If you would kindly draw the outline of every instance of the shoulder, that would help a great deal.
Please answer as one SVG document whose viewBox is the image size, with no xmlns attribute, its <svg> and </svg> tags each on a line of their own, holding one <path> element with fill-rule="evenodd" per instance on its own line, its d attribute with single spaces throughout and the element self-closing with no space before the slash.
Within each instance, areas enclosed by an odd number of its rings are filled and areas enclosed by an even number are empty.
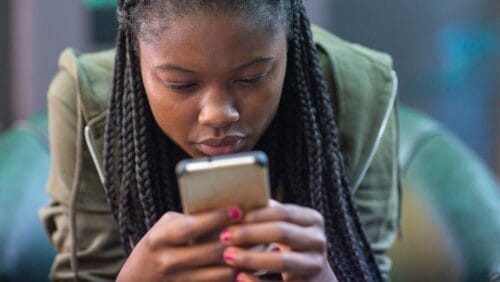
<svg viewBox="0 0 500 282">
<path fill-rule="evenodd" d="M 392 70 L 392 60 L 391 56 L 385 53 L 371 49 L 361 45 L 343 39 L 325 30 L 318 26 L 314 25 L 312 27 L 313 37 L 317 45 L 324 49 L 327 53 L 331 54 L 338 59 L 340 59 L 342 64 L 369 64 L 382 70 Z"/>
<path fill-rule="evenodd" d="M 396 99 L 397 81 L 392 65 L 392 58 L 386 54 L 342 39 L 314 25 L 312 29 L 315 42 L 318 49 L 321 67 L 332 94 L 332 100 L 340 133 L 341 143 L 350 177 L 356 189 L 370 165 L 374 154 L 380 144 L 380 137 L 384 133 L 390 116 L 393 112 Z"/>
<path fill-rule="evenodd" d="M 82 54 L 71 48 L 63 50 L 59 58 L 59 73 L 54 80 L 51 86 L 52 89 L 62 88 L 66 85 L 72 85 L 74 91 L 49 91 L 59 95 L 61 99 L 65 100 L 72 99 L 72 100 L 79 99 L 84 118 L 88 120 L 100 115 L 107 109 L 109 97 L 112 90 L 112 84 L 115 52 L 114 49 L 92 53 Z"/>
<path fill-rule="evenodd" d="M 392 62 L 392 58 L 387 54 L 344 40 L 329 32 L 317 26 L 312 27 L 314 40 L 320 54 L 320 59 L 323 67 L 330 67 L 333 74 L 334 83 L 338 94 L 342 96 L 349 95 L 355 95 L 361 98 L 368 98 L 372 95 L 385 95 L 379 91 L 392 85 L 393 78 L 392 73 L 393 69 Z M 362 90 L 376 90 L 377 92 L 371 91 L 367 93 L 360 92 Z"/>
</svg>

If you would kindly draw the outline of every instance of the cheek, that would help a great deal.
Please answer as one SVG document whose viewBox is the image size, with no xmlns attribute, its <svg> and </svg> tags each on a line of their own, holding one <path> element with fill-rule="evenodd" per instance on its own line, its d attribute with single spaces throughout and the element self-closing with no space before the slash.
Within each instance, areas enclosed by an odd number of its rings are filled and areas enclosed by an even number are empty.
<svg viewBox="0 0 500 282">
<path fill-rule="evenodd" d="M 282 82 L 277 81 L 264 89 L 262 89 L 262 95 L 255 95 L 249 94 L 245 102 L 245 123 L 256 130 L 259 137 L 267 128 L 271 122 L 277 111 L 280 100 L 282 88 Z"/>
<path fill-rule="evenodd" d="M 159 98 L 155 95 L 149 95 L 148 98 L 151 109 L 154 117 L 157 123 L 164 133 L 168 135 L 174 135 L 176 123 L 168 122 L 174 119 L 178 118 L 178 113 L 174 111 L 175 107 L 170 103 L 164 99 Z"/>
<path fill-rule="evenodd" d="M 192 101 L 179 101 L 171 97 L 171 94 L 167 93 L 161 87 L 157 86 L 148 85 L 145 83 L 146 92 L 148 101 L 155 120 L 158 125 L 166 135 L 170 137 L 176 143 L 181 144 L 187 135 L 189 130 L 196 121 L 196 117 L 195 110 L 196 102 Z"/>
<path fill-rule="evenodd" d="M 273 78 L 272 82 L 269 87 L 268 91 L 268 95 L 266 95 L 266 101 L 263 101 L 259 108 L 261 108 L 261 111 L 265 111 L 270 114 L 267 114 L 267 119 L 266 121 L 268 125 L 275 115 L 277 111 L 280 101 L 282 93 L 285 73 L 284 66 L 282 66 Z"/>
</svg>

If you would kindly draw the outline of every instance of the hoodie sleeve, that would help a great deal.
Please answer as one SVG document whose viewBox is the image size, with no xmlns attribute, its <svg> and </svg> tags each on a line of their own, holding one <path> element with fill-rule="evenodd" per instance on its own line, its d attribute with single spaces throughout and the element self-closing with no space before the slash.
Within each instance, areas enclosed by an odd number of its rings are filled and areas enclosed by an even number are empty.
<svg viewBox="0 0 500 282">
<path fill-rule="evenodd" d="M 78 82 L 76 74 L 73 69 L 66 64 L 56 75 L 52 82 L 48 92 L 49 134 L 51 161 L 47 190 L 51 199 L 50 204 L 40 210 L 40 216 L 46 232 L 56 251 L 49 278 L 54 281 L 113 281 L 122 265 L 125 258 L 124 250 L 121 246 L 118 227 L 106 202 L 103 188 L 82 137 L 83 121 L 79 112 L 78 99 Z M 89 202 L 90 197 L 95 200 Z M 71 59 L 66 55 L 67 60 Z"/>
</svg>

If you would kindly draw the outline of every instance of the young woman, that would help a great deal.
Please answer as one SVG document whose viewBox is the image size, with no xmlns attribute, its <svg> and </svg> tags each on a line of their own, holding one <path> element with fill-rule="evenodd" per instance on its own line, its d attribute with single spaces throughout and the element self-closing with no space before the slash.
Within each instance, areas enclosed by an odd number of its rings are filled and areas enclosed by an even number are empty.
<svg viewBox="0 0 500 282">
<path fill-rule="evenodd" d="M 57 252 L 51 275 L 54 280 L 183 281 L 258 281 L 255 270 L 277 273 L 285 281 L 380 281 L 387 274 L 389 262 L 383 253 L 390 247 L 396 233 L 399 205 L 394 108 L 396 83 L 388 56 L 343 41 L 317 28 L 312 31 L 300 0 L 216 0 L 212 1 L 158 0 L 121 0 L 118 7 L 119 29 L 116 50 L 80 56 L 68 49 L 60 58 L 61 68 L 49 90 L 49 111 L 52 163 L 48 188 L 53 200 L 50 206 L 42 210 L 42 218 Z M 181 159 L 253 150 L 261 149 L 269 155 L 273 200 L 269 207 L 244 214 L 236 207 L 189 216 L 182 214 L 173 166 Z M 268 251 L 257 251 L 247 246 L 269 244 Z M 221 236 L 210 239 L 214 231 Z"/>
</svg>

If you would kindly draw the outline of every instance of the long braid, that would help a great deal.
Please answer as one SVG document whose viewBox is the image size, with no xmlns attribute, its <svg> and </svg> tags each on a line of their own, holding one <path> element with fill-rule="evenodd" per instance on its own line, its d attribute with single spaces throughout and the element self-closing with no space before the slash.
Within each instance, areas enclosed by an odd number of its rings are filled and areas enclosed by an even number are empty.
<svg viewBox="0 0 500 282">
<path fill-rule="evenodd" d="M 300 102 L 302 105 L 300 108 L 305 110 L 303 117 L 305 137 L 308 140 L 306 148 L 305 158 L 315 155 L 314 162 L 309 161 L 309 163 L 303 171 L 308 171 L 306 175 L 311 175 L 311 171 L 317 172 L 315 179 L 320 181 L 329 180 L 324 175 L 329 169 L 324 167 L 328 157 L 332 155 L 332 150 L 326 150 L 326 153 L 320 154 L 322 146 L 321 142 L 323 138 L 321 133 L 317 132 L 319 130 L 317 125 L 321 117 L 313 110 L 316 108 L 311 105 L 311 98 L 298 93 L 297 96 L 301 97 Z M 328 207 L 330 203 L 327 199 L 326 193 L 322 189 L 322 185 L 312 184 L 308 190 L 313 203 L 310 205 L 325 215 L 327 234 L 338 233 L 340 230 L 332 230 L 331 226 L 339 226 L 333 220 L 333 218 L 341 218 L 337 215 L 333 215 L 329 212 Z M 330 245 L 329 250 L 330 255 L 334 252 L 335 256 L 331 263 L 335 266 L 347 266 L 352 265 L 352 261 L 345 261 L 353 256 L 344 251 L 345 247 L 339 247 L 341 240 L 335 240 L 339 236 L 328 236 Z M 303 39 L 296 30 L 293 35 L 296 36 L 295 45 L 292 42 L 290 53 L 296 57 L 292 60 L 295 64 L 291 68 L 298 69 L 310 65 L 305 54 L 300 49 L 304 42 L 299 42 L 297 38 Z M 310 75 L 306 72 L 302 71 L 298 71 L 295 79 L 299 80 L 298 87 L 292 87 L 299 90 L 303 93 L 315 93 L 313 87 L 300 82 L 310 81 Z M 340 273 L 339 277 L 344 277 L 349 280 L 353 280 L 349 276 L 352 271 L 346 270 L 336 269 L 335 273 Z M 296 186 L 295 190 L 300 190 L 304 186 Z M 342 187 L 341 183 L 337 182 L 337 187 Z M 292 160 L 286 162 L 296 165 Z M 348 234 L 344 227 L 343 234 Z M 298 200 L 297 202 L 301 204 L 307 204 Z M 286 177 L 294 174 L 289 172 Z M 298 52 L 292 46 L 297 46 Z M 334 245 L 337 249 L 332 249 Z M 296 181 L 289 181 L 292 183 Z M 312 129 L 311 124 L 314 126 Z M 299 14 L 299 11 L 295 11 Z"/>
<path fill-rule="evenodd" d="M 345 217 L 342 197 L 339 197 L 339 192 L 345 189 L 345 183 L 342 183 L 336 172 L 333 179 L 324 179 L 331 181 L 329 184 L 334 183 L 336 187 L 330 190 L 334 195 L 335 198 L 340 200 L 338 206 L 332 205 L 328 199 L 328 195 L 321 186 L 316 186 L 311 189 L 310 192 L 316 200 L 316 205 L 312 205 L 324 215 L 326 223 L 326 232 L 328 237 L 339 237 L 338 235 L 332 236 L 334 225 L 337 229 L 336 234 L 341 233 L 344 238 L 349 238 L 350 233 L 349 229 L 346 225 L 335 222 L 336 218 Z M 304 53 L 302 57 L 301 66 L 307 66 L 305 71 L 306 76 L 304 80 L 309 82 L 308 89 L 313 95 L 314 108 L 317 109 L 318 121 L 320 124 L 319 128 L 324 128 L 324 113 L 327 108 L 318 105 L 318 100 L 324 97 L 326 92 L 322 89 L 318 89 L 317 80 L 312 78 L 316 76 L 310 74 L 310 70 L 312 65 L 310 51 L 314 50 L 310 43 L 310 34 L 307 33 L 308 27 L 304 26 L 305 13 L 301 4 L 298 4 L 298 18 L 296 22 L 299 26 L 300 33 L 296 33 L 302 40 L 299 48 L 305 48 Z M 327 240 L 334 243 L 330 245 L 329 255 L 330 259 L 334 259 L 333 264 L 340 267 L 336 270 L 340 277 L 344 276 L 350 280 L 353 272 L 349 269 L 343 270 L 342 266 L 355 264 L 358 260 L 353 258 L 346 249 L 335 245 L 342 242 L 339 240 Z M 331 159 L 333 154 L 335 164 L 339 164 L 335 159 L 337 149 L 331 147 L 331 143 L 328 139 L 328 130 L 319 142 L 325 145 L 327 153 L 320 155 L 325 166 L 316 167 L 317 170 L 331 171 Z M 351 249 L 351 252 L 355 252 L 350 243 L 346 246 Z M 323 172 L 321 177 L 325 177 Z M 331 114 L 328 118 L 332 118 Z"/>
<path fill-rule="evenodd" d="M 341 154 L 332 106 L 325 82 L 322 76 L 311 35 L 309 22 L 305 14 L 305 10 L 300 0 L 295 9 L 298 19 L 292 22 L 292 29 L 297 28 L 300 32 L 294 31 L 293 36 L 302 37 L 303 42 L 296 45 L 297 49 L 304 48 L 303 54 L 307 52 L 307 55 L 295 60 L 296 68 L 305 68 L 305 77 L 297 79 L 309 82 L 308 88 L 297 88 L 310 91 L 314 100 L 314 107 L 317 111 L 319 127 L 322 131 L 321 138 L 321 145 L 327 153 L 321 154 L 325 167 L 309 164 L 319 170 L 325 170 L 322 174 L 326 181 L 325 186 L 316 186 L 311 188 L 312 198 L 317 201 L 313 207 L 323 213 L 326 223 L 326 229 L 329 245 L 329 257 L 340 279 L 349 281 L 361 279 L 353 275 L 363 274 L 362 281 L 380 280 L 380 275 L 366 238 L 361 227 L 358 216 L 353 204 Z M 343 240 L 336 240 L 338 236 L 342 234 Z M 354 273 L 351 266 L 353 266 L 358 269 Z M 334 246 L 340 243 L 345 246 Z M 339 251 L 346 254 L 340 256 Z M 341 234 L 335 229 L 341 229 Z M 327 187 L 333 184 L 335 187 Z M 300 25 L 295 27 L 294 24 Z M 348 242 L 347 244 L 341 242 Z"/>
<path fill-rule="evenodd" d="M 132 124 L 127 122 L 127 110 L 126 105 L 130 105 L 128 101 L 129 96 L 130 82 L 127 78 L 130 71 L 128 65 L 127 51 L 128 31 L 125 34 L 126 41 L 125 46 L 125 63 L 126 61 L 123 80 L 123 94 L 121 97 L 119 106 L 121 109 L 122 115 L 119 126 L 120 130 L 119 138 L 120 140 L 120 146 L 119 146 L 122 163 L 120 166 L 120 174 L 119 185 L 120 189 L 119 216 L 119 221 L 120 229 L 122 233 L 121 236 L 127 250 L 128 252 L 132 247 L 133 240 L 130 237 L 133 230 L 129 223 L 130 219 L 134 217 L 133 212 L 134 209 L 131 206 L 131 192 L 128 188 L 129 178 L 126 177 L 127 168 L 130 167 L 130 162 L 128 159 L 129 155 L 127 152 L 127 135 L 130 139 L 131 134 L 127 134 L 128 131 L 127 124 Z"/>
<path fill-rule="evenodd" d="M 312 104 L 309 86 L 307 84 L 307 78 L 303 68 L 299 66 L 303 61 L 303 55 L 302 45 L 299 27 L 297 23 L 300 17 L 300 10 L 296 7 L 291 6 L 293 10 L 292 19 L 292 23 L 291 27 L 293 34 L 290 41 L 289 55 L 291 63 L 287 71 L 294 79 L 290 82 L 292 89 L 301 90 L 294 94 L 293 97 L 297 97 L 301 106 L 300 108 L 306 145 L 305 156 L 309 165 L 304 172 L 308 178 L 306 187 L 296 187 L 297 191 L 296 194 L 300 194 L 299 191 L 305 188 L 310 191 L 322 186 L 321 167 L 322 152 L 321 143 L 321 134 L 318 127 L 316 111 Z M 309 199 L 299 204 L 310 206 L 320 204 L 316 199 Z M 297 163 L 289 159 L 289 163 Z M 293 4 L 298 6 L 298 3 Z M 310 193 L 307 198 L 310 198 Z"/>
<path fill-rule="evenodd" d="M 316 178 L 322 178 L 322 166 L 311 162 L 309 157 L 316 149 L 321 147 L 321 141 L 318 135 L 314 136 L 317 125 L 316 116 L 310 100 L 315 93 L 311 93 L 310 85 L 305 85 L 309 81 L 305 76 L 305 72 L 302 67 L 305 62 L 302 49 L 304 39 L 302 35 L 302 29 L 300 29 L 300 23 L 301 13 L 299 8 L 301 3 L 294 2 L 293 12 L 293 17 L 291 20 L 292 40 L 289 40 L 289 60 L 290 64 L 288 73 L 292 76 L 290 84 L 292 85 L 291 89 L 292 93 L 286 93 L 287 97 L 291 96 L 295 97 L 299 96 L 300 109 L 305 112 L 302 116 L 302 120 L 304 133 L 304 139 L 309 140 L 313 138 L 316 143 L 310 141 L 305 144 L 306 148 L 301 151 L 308 163 L 299 164 L 290 160 L 286 162 L 294 166 L 298 166 L 293 171 L 302 171 L 302 176 L 312 169 L 317 172 Z M 328 228 L 333 225 L 332 220 L 325 215 L 326 211 L 315 206 L 313 206 L 325 216 L 326 228 L 326 232 L 328 237 L 329 247 L 328 253 L 330 254 L 333 249 L 336 255 L 331 262 L 335 272 L 339 277 L 343 281 L 345 272 L 338 268 L 348 264 L 344 261 L 340 261 L 348 257 L 343 248 L 339 248 L 340 241 L 337 236 L 333 236 L 334 243 L 330 238 Z M 318 186 L 308 186 L 308 194 L 318 190 Z M 290 181 L 292 188 L 299 190 L 304 188 L 299 186 L 294 188 L 294 183 Z M 289 172 L 282 177 L 286 178 L 293 173 Z M 318 156 L 315 160 L 321 160 L 322 156 Z M 296 203 L 302 204 L 299 198 Z M 310 121 L 311 117 L 315 120 Z M 295 87 L 294 83 L 299 85 Z M 319 201 L 317 198 L 315 204 Z M 293 134 L 301 134 L 299 133 L 290 133 Z"/>
<path fill-rule="evenodd" d="M 175 176 L 174 171 L 176 160 L 180 159 L 179 157 L 175 157 L 173 152 L 175 149 L 168 150 L 167 148 L 173 148 L 174 146 L 171 141 L 166 138 L 161 130 L 158 127 L 155 132 L 159 152 L 157 152 L 157 156 L 159 165 L 159 170 L 161 174 L 162 185 L 165 198 L 166 206 L 169 210 L 176 211 L 180 212 L 182 209 L 180 205 L 180 197 Z"/>
<path fill-rule="evenodd" d="M 134 168 L 135 164 L 134 137 L 135 138 L 133 130 L 132 107 L 132 89 L 130 80 L 127 78 L 127 90 L 124 92 L 122 104 L 124 114 L 121 126 L 122 131 L 121 135 L 122 139 L 122 157 L 124 161 L 121 178 L 120 189 L 126 191 L 130 198 L 127 203 L 131 206 L 126 206 L 123 210 L 128 212 L 127 220 L 128 229 L 133 231 L 130 235 L 134 242 L 137 237 L 139 237 L 136 233 L 143 232 L 145 225 L 142 215 L 144 212 L 137 202 L 138 194 L 136 189 L 135 172 Z M 130 76 L 130 68 L 128 65 L 126 72 L 127 76 Z"/>
<path fill-rule="evenodd" d="M 146 97 L 140 73 L 139 62 L 134 45 L 130 16 L 130 11 L 140 4 L 140 1 L 121 1 L 118 9 L 121 20 L 120 30 L 123 38 L 117 46 L 117 59 L 122 58 L 115 66 L 115 74 L 114 85 L 123 85 L 123 87 L 114 87 L 112 94 L 106 131 L 110 133 L 106 141 L 105 157 L 111 165 L 105 166 L 106 175 L 111 175 L 118 170 L 113 167 L 111 154 L 116 150 L 120 150 L 119 176 L 120 198 L 118 208 L 116 208 L 116 204 L 110 205 L 117 215 L 122 239 L 127 253 L 140 240 L 147 230 L 151 228 L 164 211 L 171 210 L 180 210 L 178 203 L 178 195 L 175 182 L 172 186 L 174 175 L 164 173 L 168 171 L 173 171 L 171 162 L 164 162 L 172 158 L 165 148 L 164 136 L 158 128 L 153 119 Z M 116 191 L 116 185 L 107 176 L 106 189 L 108 198 L 112 199 L 112 191 Z M 160 154 L 153 154 L 152 149 L 156 147 L 152 144 L 159 144 Z M 120 128 L 119 133 L 114 135 L 113 124 Z M 117 112 L 125 113 L 115 117 Z M 115 119 L 120 119 L 113 123 Z"/>
<path fill-rule="evenodd" d="M 152 143 L 156 144 L 156 146 L 148 146 L 148 154 L 150 157 L 149 162 L 150 178 L 152 187 L 165 187 L 162 176 L 161 165 L 161 159 L 159 156 L 158 149 L 163 147 L 155 140 L 157 135 L 152 132 L 155 129 L 150 126 L 154 123 L 151 116 L 145 121 L 148 126 L 148 130 L 152 139 Z M 153 194 L 154 204 L 157 208 L 157 212 L 166 210 L 167 206 L 166 200 L 165 189 L 154 189 Z M 159 216 L 160 214 L 156 215 Z"/>
<path fill-rule="evenodd" d="M 113 213 L 119 224 L 122 241 L 127 251 L 140 239 L 147 229 L 144 217 L 144 211 L 135 199 L 142 198 L 136 189 L 137 179 L 141 174 L 136 174 L 136 163 L 141 158 L 136 159 L 136 145 L 141 136 L 137 132 L 142 125 L 140 124 L 144 117 L 134 118 L 134 104 L 137 104 L 137 88 L 138 82 L 132 66 L 137 63 L 133 61 L 133 40 L 130 28 L 128 28 L 127 17 L 124 7 L 133 3 L 121 0 L 119 10 L 122 17 L 122 24 L 119 31 L 115 68 L 113 92 L 111 97 L 105 136 L 105 171 L 106 175 L 105 184 L 105 191 Z M 118 154 L 118 166 L 114 168 L 115 154 Z M 117 183 L 119 187 L 120 196 L 117 197 Z M 115 180 L 116 175 L 119 179 Z"/>
<path fill-rule="evenodd" d="M 130 232 L 127 223 L 129 216 L 129 194 L 127 190 L 118 191 L 119 184 L 121 183 L 120 176 L 123 172 L 123 156 L 121 132 L 121 123 L 123 119 L 122 101 L 123 97 L 121 93 L 126 92 L 128 80 L 126 79 L 127 63 L 126 47 L 128 38 L 126 29 L 120 29 L 117 38 L 117 50 L 115 60 L 115 71 L 113 81 L 113 88 L 108 115 L 107 116 L 107 123 L 105 131 L 105 140 L 104 167 L 106 175 L 104 186 L 108 202 L 115 218 L 119 225 L 121 239 L 126 249 L 130 250 L 130 241 L 128 237 Z M 116 160 L 117 164 L 115 169 L 114 165 Z M 119 180 L 114 180 L 116 176 Z"/>
<path fill-rule="evenodd" d="M 115 157 L 115 146 L 105 146 L 104 159 L 104 168 L 106 172 L 112 172 L 107 174 L 104 185 L 108 203 L 115 218 L 118 222 L 118 209 L 117 188 L 115 183 L 116 171 L 121 171 L 121 167 L 117 167 L 115 171 L 115 160 L 117 159 L 121 160 L 121 157 Z M 117 50 L 115 58 L 115 74 L 113 80 L 113 88 L 112 93 L 121 93 L 123 90 L 123 72 L 125 65 L 125 54 L 120 50 L 124 50 L 125 40 L 125 31 L 119 31 L 117 38 Z M 107 115 L 107 124 L 105 132 L 105 144 L 111 144 L 118 138 L 119 132 L 119 121 L 121 118 L 121 107 L 115 107 L 111 106 Z M 119 104 L 120 95 L 113 95 L 109 105 L 115 105 Z"/>
<path fill-rule="evenodd" d="M 146 228 L 150 229 L 154 224 L 158 218 L 158 213 L 154 202 L 153 193 L 150 188 L 151 184 L 148 162 L 147 162 L 149 155 L 147 143 L 151 138 L 147 133 L 152 131 L 147 126 L 146 121 L 148 117 L 148 113 L 146 110 L 147 104 L 145 92 L 143 86 L 139 68 L 139 61 L 135 53 L 136 52 L 130 52 L 129 56 L 131 61 L 131 76 L 130 80 L 133 81 L 133 87 L 135 95 L 133 95 L 132 104 L 133 125 L 134 135 L 139 138 L 134 138 L 135 162 L 135 172 L 137 189 L 139 196 L 141 206 L 144 213 Z"/>
</svg>

